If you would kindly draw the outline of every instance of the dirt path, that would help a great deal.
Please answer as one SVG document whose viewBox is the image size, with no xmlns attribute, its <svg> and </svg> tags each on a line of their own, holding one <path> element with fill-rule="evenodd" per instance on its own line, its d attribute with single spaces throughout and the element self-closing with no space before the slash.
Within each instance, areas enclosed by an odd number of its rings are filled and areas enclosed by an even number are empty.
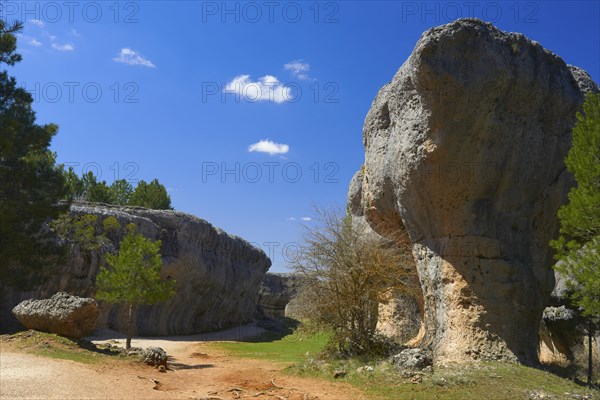
<svg viewBox="0 0 600 400">
<path fill-rule="evenodd" d="M 121 399 L 255 399 L 300 400 L 317 399 L 322 400 L 367 399 L 359 390 L 347 384 L 330 382 L 322 380 L 290 376 L 283 373 L 286 364 L 235 357 L 218 350 L 208 344 L 211 339 L 198 335 L 178 337 L 134 340 L 132 345 L 141 347 L 156 346 L 162 347 L 170 354 L 169 371 L 162 373 L 153 368 L 142 365 L 126 365 L 117 361 L 98 365 L 88 365 L 70 361 L 50 359 L 27 354 L 4 351 L 0 354 L 0 399 L 100 399 L 104 400 Z"/>
</svg>

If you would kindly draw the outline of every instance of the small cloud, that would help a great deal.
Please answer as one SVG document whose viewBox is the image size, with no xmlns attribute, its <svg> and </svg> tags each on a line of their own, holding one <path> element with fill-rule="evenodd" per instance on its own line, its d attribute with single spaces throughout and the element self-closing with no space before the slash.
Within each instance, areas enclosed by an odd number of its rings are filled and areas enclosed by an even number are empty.
<svg viewBox="0 0 600 400">
<path fill-rule="evenodd" d="M 296 78 L 302 80 L 311 80 L 314 78 L 309 77 L 308 72 L 310 69 L 310 65 L 304 62 L 300 58 L 299 60 L 295 60 L 288 63 L 284 65 L 284 68 L 292 74 Z"/>
<path fill-rule="evenodd" d="M 291 221 L 296 221 L 296 218 L 294 217 L 289 217 L 287 218 L 286 219 L 286 220 Z"/>
<path fill-rule="evenodd" d="M 169 192 L 179 192 L 180 190 L 181 189 L 171 187 L 168 187 L 165 189 Z"/>
<path fill-rule="evenodd" d="M 246 100 L 253 102 L 260 101 L 266 101 L 280 103 L 292 100 L 293 96 L 291 92 L 291 88 L 284 85 L 275 77 L 268 74 L 262 77 L 257 81 L 252 81 L 249 75 L 238 75 L 225 85 L 224 93 L 233 93 L 242 96 Z"/>
<path fill-rule="evenodd" d="M 270 155 L 282 154 L 286 154 L 289 150 L 289 145 L 276 143 L 268 139 L 249 145 L 248 150 L 250 152 L 256 152 L 267 153 Z"/>
<path fill-rule="evenodd" d="M 39 47 L 42 46 L 42 43 L 36 39 L 35 38 L 31 38 L 28 43 L 33 46 L 35 47 Z"/>
<path fill-rule="evenodd" d="M 70 43 L 60 44 L 56 43 L 52 43 L 52 48 L 59 51 L 72 51 L 75 49 L 74 45 Z"/>
<path fill-rule="evenodd" d="M 56 36 L 49 33 L 45 31 L 44 32 L 43 30 L 42 35 L 48 37 L 51 41 L 55 41 L 56 40 Z"/>
<path fill-rule="evenodd" d="M 156 68 L 156 66 L 149 60 L 145 58 L 140 54 L 136 51 L 129 48 L 122 48 L 118 56 L 114 58 L 113 57 L 113 61 L 130 65 L 138 65 L 150 68 Z"/>
<path fill-rule="evenodd" d="M 45 25 L 44 22 L 38 19 L 33 19 L 29 21 L 31 23 L 37 26 L 42 27 Z"/>
<path fill-rule="evenodd" d="M 73 36 L 77 37 L 81 37 L 83 36 L 74 29 L 71 29 L 70 35 L 71 34 Z"/>
<path fill-rule="evenodd" d="M 302 217 L 301 219 L 304 221 L 310 221 L 313 219 L 310 217 Z"/>
</svg>

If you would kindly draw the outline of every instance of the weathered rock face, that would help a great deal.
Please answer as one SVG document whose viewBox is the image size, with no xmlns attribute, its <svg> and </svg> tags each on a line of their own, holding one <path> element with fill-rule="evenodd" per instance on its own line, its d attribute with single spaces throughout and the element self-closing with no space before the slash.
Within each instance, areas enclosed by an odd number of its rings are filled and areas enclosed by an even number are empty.
<svg viewBox="0 0 600 400">
<path fill-rule="evenodd" d="M 286 315 L 286 307 L 296 293 L 295 280 L 294 274 L 274 273 L 267 273 L 262 280 L 258 294 L 256 304 L 258 316 L 275 319 L 284 318 Z"/>
<path fill-rule="evenodd" d="M 377 332 L 400 343 L 404 343 L 413 338 L 412 342 L 420 343 L 424 332 L 423 321 L 423 298 L 416 292 L 414 296 L 409 296 L 391 291 L 387 291 L 381 295 L 381 301 L 378 306 Z M 387 233 L 388 238 L 381 236 L 370 226 L 365 216 L 365 205 L 362 198 L 363 188 L 364 169 L 360 169 L 353 177 L 350 183 L 347 200 L 353 226 L 364 238 L 377 241 L 388 242 L 393 239 L 398 246 L 412 247 L 412 243 L 408 243 L 405 236 L 395 234 L 396 230 L 381 229 L 381 223 L 378 229 Z M 419 283 L 415 278 L 414 286 L 418 287 Z"/>
<path fill-rule="evenodd" d="M 176 211 L 143 209 L 138 207 L 123 207 L 92 204 L 74 204 L 71 209 L 71 215 L 93 214 L 98 217 L 98 224 L 111 215 L 123 228 L 130 223 L 136 224 L 138 232 L 149 238 L 162 241 L 161 253 L 164 264 L 162 278 L 176 280 L 175 297 L 164 304 L 137 306 L 136 316 L 137 335 L 154 335 L 189 334 L 220 329 L 252 321 L 255 313 L 255 301 L 261 281 L 272 263 L 265 253 L 239 237 L 232 236 L 197 217 Z M 13 294 L 11 300 L 15 304 L 23 298 L 47 298 L 59 290 L 80 296 L 95 297 L 95 278 L 104 262 L 104 254 L 115 251 L 124 234 L 124 229 L 110 235 L 111 239 L 97 251 L 86 252 L 75 246 L 66 262 L 58 267 L 48 282 L 31 292 Z M 124 307 L 102 303 L 98 327 L 108 327 L 125 332 L 127 325 Z"/>
<path fill-rule="evenodd" d="M 571 144 L 571 131 L 586 90 L 597 90 L 597 86 L 584 71 L 568 66 L 557 56 L 520 34 L 503 32 L 480 20 L 466 19 L 428 30 L 424 33 L 410 56 L 391 81 L 380 90 L 365 120 L 363 135 L 366 156 L 358 204 L 370 226 L 381 235 L 393 238 L 394 233 L 404 226 L 410 235 L 424 297 L 426 331 L 423 344 L 433 350 L 436 362 L 482 359 L 505 359 L 531 363 L 537 362 L 538 330 L 541 315 L 554 284 L 552 257 L 548 242 L 557 232 L 556 212 L 574 182 L 562 162 Z"/>
<path fill-rule="evenodd" d="M 26 328 L 53 333 L 66 337 L 78 339 L 90 334 L 96 327 L 96 322 L 99 315 L 99 309 L 98 305 L 94 299 L 72 296 L 67 293 L 59 292 L 49 299 L 41 300 L 29 299 L 18 304 L 12 311 L 17 318 Z"/>
<path fill-rule="evenodd" d="M 589 327 L 587 318 L 581 315 L 578 307 L 572 305 L 568 299 L 566 281 L 559 273 L 555 273 L 556 283 L 553 291 L 550 297 L 549 306 L 544 309 L 539 335 L 540 336 L 539 357 L 541 362 L 552 366 L 569 367 L 573 370 L 580 369 L 584 372 L 587 367 L 588 359 L 588 338 L 587 331 Z M 593 350 L 594 360 L 600 360 L 600 331 L 594 328 L 596 346 Z"/>
<path fill-rule="evenodd" d="M 376 329 L 379 334 L 392 339 L 399 343 L 406 343 L 407 341 L 416 337 L 421 327 L 421 312 L 419 304 L 416 298 L 411 296 L 394 293 L 393 291 L 388 291 L 382 295 L 381 301 L 378 306 L 378 316 Z"/>
</svg>

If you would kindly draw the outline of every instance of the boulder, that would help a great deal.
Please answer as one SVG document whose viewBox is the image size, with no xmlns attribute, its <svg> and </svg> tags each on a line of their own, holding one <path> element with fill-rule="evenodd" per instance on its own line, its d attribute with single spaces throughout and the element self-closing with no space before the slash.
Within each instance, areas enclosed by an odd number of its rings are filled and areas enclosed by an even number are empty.
<svg viewBox="0 0 600 400">
<path fill-rule="evenodd" d="M 96 324 L 99 314 L 99 309 L 98 305 L 94 299 L 72 296 L 64 292 L 58 292 L 49 299 L 39 300 L 32 299 L 26 300 L 18 304 L 12 311 L 15 316 L 26 328 L 41 331 L 48 332 L 71 338 L 78 339 L 88 335 L 96 328 Z"/>
<path fill-rule="evenodd" d="M 462 19 L 425 31 L 407 60 L 389 83 L 380 90 L 372 104 L 364 123 L 363 140 L 366 155 L 359 185 L 355 183 L 351 212 L 363 215 L 371 228 L 384 237 L 394 239 L 396 232 L 406 229 L 409 234 L 423 293 L 425 329 L 422 345 L 432 350 L 436 363 L 469 361 L 474 359 L 507 360 L 536 364 L 540 318 L 554 285 L 552 253 L 547 243 L 557 234 L 558 224 L 556 213 L 574 182 L 563 161 L 571 143 L 571 131 L 586 91 L 597 91 L 598 87 L 584 71 L 566 65 L 562 59 L 521 34 L 504 32 L 478 19 Z"/>
<path fill-rule="evenodd" d="M 162 366 L 166 367 L 168 358 L 167 354 L 165 350 L 159 347 L 149 347 L 144 350 L 142 354 L 144 363 L 148 365 L 157 366 Z"/>
<path fill-rule="evenodd" d="M 393 356 L 391 361 L 393 365 L 397 368 L 401 370 L 421 370 L 432 365 L 432 356 L 430 351 L 426 349 L 418 348 L 408 348 L 403 350 L 399 353 Z"/>
<path fill-rule="evenodd" d="M 45 298 L 58 291 L 64 291 L 84 297 L 95 297 L 95 278 L 102 266 L 106 265 L 105 254 L 117 252 L 127 224 L 135 224 L 137 232 L 153 240 L 161 240 L 161 254 L 163 262 L 162 279 L 175 279 L 175 297 L 162 304 L 136 306 L 135 316 L 136 335 L 184 335 L 224 329 L 253 321 L 255 316 L 255 302 L 261 281 L 271 265 L 271 261 L 264 252 L 243 239 L 225 232 L 206 221 L 189 214 L 170 210 L 154 210 L 137 207 L 126 207 L 92 203 L 76 203 L 71 206 L 70 216 L 75 217 L 89 214 L 97 217 L 96 231 L 104 233 L 107 239 L 102 242 L 97 250 L 87 251 L 71 241 L 67 241 L 68 256 L 52 271 L 47 282 L 28 292 L 12 292 L 7 297 L 13 305 L 27 297 Z M 125 306 L 100 302 L 100 314 L 97 326 L 123 332 L 127 331 L 127 315 Z M 112 217 L 120 224 L 120 229 L 107 231 L 102 224 L 108 217 Z"/>
<path fill-rule="evenodd" d="M 296 279 L 293 274 L 285 273 L 267 273 L 264 277 L 260 285 L 256 302 L 257 311 L 259 318 L 266 318 L 277 319 L 286 317 L 286 307 L 296 293 Z"/>
</svg>

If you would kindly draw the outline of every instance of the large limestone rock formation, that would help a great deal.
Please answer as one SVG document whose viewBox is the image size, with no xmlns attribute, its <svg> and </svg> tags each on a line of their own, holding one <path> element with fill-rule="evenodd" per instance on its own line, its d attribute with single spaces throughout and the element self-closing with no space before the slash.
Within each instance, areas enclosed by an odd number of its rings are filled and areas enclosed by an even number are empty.
<svg viewBox="0 0 600 400">
<path fill-rule="evenodd" d="M 13 293 L 9 300 L 13 306 L 23 299 L 30 298 L 47 299 L 59 290 L 83 297 L 95 297 L 95 278 L 101 267 L 105 265 L 104 254 L 115 251 L 118 244 L 123 237 L 125 226 L 130 223 L 136 224 L 138 232 L 149 238 L 162 241 L 161 253 L 164 265 L 162 273 L 163 279 L 176 279 L 175 297 L 163 304 L 137 307 L 136 315 L 137 335 L 152 335 L 190 334 L 220 329 L 253 321 L 255 312 L 255 300 L 263 277 L 272 263 L 264 252 L 242 239 L 228 234 L 204 220 L 185 213 L 167 210 L 152 210 L 136 207 L 122 207 L 97 204 L 74 204 L 71 209 L 71 216 L 90 214 L 98 217 L 98 225 L 112 215 L 123 228 L 119 231 L 107 234 L 110 240 L 103 244 L 98 251 L 84 251 L 77 244 L 72 248 L 66 262 L 58 266 L 47 283 L 30 292 L 22 293 Z M 125 331 L 127 324 L 123 306 L 100 303 L 101 309 L 98 326 Z"/>
<path fill-rule="evenodd" d="M 256 304 L 258 316 L 264 318 L 278 319 L 286 317 L 286 306 L 289 304 L 296 292 L 296 279 L 293 274 L 285 273 L 267 273 L 261 283 L 258 293 Z"/>
<path fill-rule="evenodd" d="M 96 322 L 99 315 L 99 309 L 98 305 L 94 299 L 72 296 L 67 293 L 59 292 L 49 299 L 41 300 L 29 299 L 18 304 L 12 311 L 17 318 L 26 328 L 53 333 L 70 338 L 78 339 L 90 334 L 96 327 Z"/>
<path fill-rule="evenodd" d="M 351 208 L 359 208 L 370 226 L 381 235 L 393 238 L 395 233 L 405 227 L 410 236 L 424 297 L 425 336 L 423 344 L 431 348 L 437 363 L 478 359 L 504 359 L 537 363 L 538 329 L 542 313 L 554 284 L 552 257 L 548 242 L 557 232 L 556 212 L 574 182 L 562 162 L 571 144 L 571 131 L 586 90 L 597 90 L 597 86 L 584 71 L 567 65 L 557 56 L 520 34 L 503 32 L 489 24 L 473 19 L 464 19 L 426 31 L 407 60 L 391 81 L 379 91 L 365 120 L 363 135 L 366 157 L 360 180 L 360 193 Z"/>
</svg>

